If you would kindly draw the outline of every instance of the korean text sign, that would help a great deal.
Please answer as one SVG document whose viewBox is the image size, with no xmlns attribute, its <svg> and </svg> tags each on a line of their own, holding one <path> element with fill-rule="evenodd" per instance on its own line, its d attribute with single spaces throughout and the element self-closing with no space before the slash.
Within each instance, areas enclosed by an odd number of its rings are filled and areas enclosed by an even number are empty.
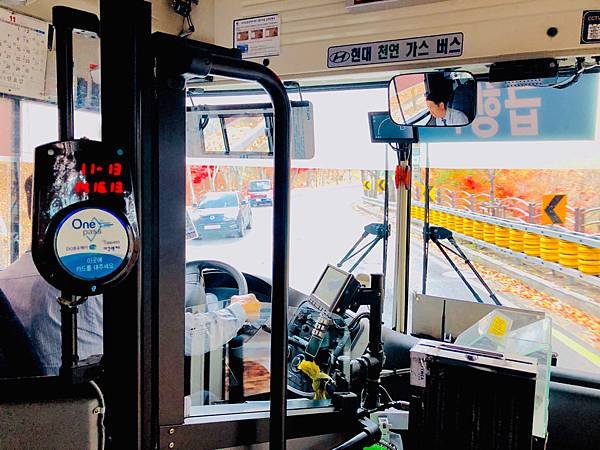
<svg viewBox="0 0 600 450">
<path fill-rule="evenodd" d="M 548 87 L 503 87 L 490 83 L 478 82 L 477 111 L 475 119 L 470 126 L 458 128 L 421 128 L 420 141 L 426 142 L 471 141 L 528 141 L 551 140 L 594 140 L 596 131 L 596 118 L 599 78 L 597 74 L 589 74 L 581 77 L 577 83 L 565 89 L 556 89 Z"/>
<path fill-rule="evenodd" d="M 327 57 L 327 66 L 331 68 L 412 61 L 462 56 L 464 38 L 462 33 L 451 33 L 453 34 L 419 37 L 395 40 L 329 47 Z"/>
</svg>

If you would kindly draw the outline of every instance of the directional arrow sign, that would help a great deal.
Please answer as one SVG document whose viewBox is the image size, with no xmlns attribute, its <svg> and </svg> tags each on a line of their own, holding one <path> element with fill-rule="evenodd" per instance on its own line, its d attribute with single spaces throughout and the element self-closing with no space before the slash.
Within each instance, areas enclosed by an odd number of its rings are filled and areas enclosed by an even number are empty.
<svg viewBox="0 0 600 450">
<path fill-rule="evenodd" d="M 371 191 L 372 187 L 372 184 L 370 180 L 367 180 L 363 181 L 363 187 L 365 191 Z"/>
<path fill-rule="evenodd" d="M 376 185 L 378 192 L 384 192 L 385 190 L 386 182 L 385 178 L 379 178 Z"/>
<path fill-rule="evenodd" d="M 552 194 L 548 195 L 544 195 L 542 203 L 542 224 L 549 225 L 557 224 L 561 225 L 565 223 L 567 211 L 567 199 L 566 195 L 560 194 Z"/>
</svg>

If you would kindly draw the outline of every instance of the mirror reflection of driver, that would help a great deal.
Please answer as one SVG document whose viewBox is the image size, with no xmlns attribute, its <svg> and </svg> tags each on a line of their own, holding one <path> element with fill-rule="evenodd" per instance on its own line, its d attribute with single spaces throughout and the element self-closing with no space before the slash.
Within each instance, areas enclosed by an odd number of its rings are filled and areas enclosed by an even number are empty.
<svg viewBox="0 0 600 450">
<path fill-rule="evenodd" d="M 470 122 L 467 117 L 463 112 L 448 106 L 453 93 L 452 84 L 452 80 L 438 79 L 433 82 L 430 79 L 428 90 L 425 94 L 427 108 L 432 116 L 426 126 L 437 126 L 441 127 L 450 126 L 459 126 L 466 125 Z"/>
</svg>

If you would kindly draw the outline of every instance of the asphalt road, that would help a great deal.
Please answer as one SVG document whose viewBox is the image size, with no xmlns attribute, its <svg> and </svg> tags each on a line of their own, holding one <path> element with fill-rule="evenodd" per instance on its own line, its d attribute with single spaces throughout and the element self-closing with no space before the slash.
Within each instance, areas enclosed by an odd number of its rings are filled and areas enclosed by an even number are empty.
<svg viewBox="0 0 600 450">
<path fill-rule="evenodd" d="M 355 207 L 362 193 L 360 186 L 329 186 L 316 189 L 306 188 L 293 190 L 291 199 L 290 236 L 290 286 L 308 294 L 327 264 L 335 265 L 361 236 L 365 225 L 373 222 L 374 218 Z M 244 238 L 232 238 L 212 237 L 188 242 L 186 259 L 215 259 L 225 261 L 246 272 L 270 277 L 272 270 L 272 207 L 259 207 L 253 209 L 253 226 Z M 473 299 L 472 295 L 445 260 L 431 250 L 429 262 L 427 294 L 459 299 Z M 567 339 L 553 339 L 553 350 L 559 352 L 559 366 L 599 373 L 600 369 L 589 357 L 588 351 L 598 356 L 598 352 L 555 324 L 554 328 Z M 416 242 L 411 245 L 411 270 L 409 291 L 421 292 L 422 248 Z M 380 242 L 354 272 L 374 273 L 382 271 L 382 244 Z M 391 324 L 393 277 L 388 277 L 386 302 L 384 310 L 384 321 Z M 393 263 L 395 255 L 395 240 L 393 234 L 390 238 L 388 260 L 388 273 L 393 273 Z M 489 296 L 471 273 L 464 274 L 484 300 Z M 343 268 L 348 269 L 351 264 L 346 264 Z M 363 243 L 367 243 L 372 239 L 368 238 Z"/>
</svg>

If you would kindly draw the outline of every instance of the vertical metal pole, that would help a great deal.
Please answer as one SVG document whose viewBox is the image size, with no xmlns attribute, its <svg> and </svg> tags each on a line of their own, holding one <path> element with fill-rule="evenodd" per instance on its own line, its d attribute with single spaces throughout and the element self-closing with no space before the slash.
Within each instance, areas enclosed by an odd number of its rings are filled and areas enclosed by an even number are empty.
<svg viewBox="0 0 600 450">
<path fill-rule="evenodd" d="M 429 236 L 430 204 L 430 170 L 429 166 L 426 166 L 425 171 L 425 183 L 424 212 L 423 235 L 424 246 L 423 250 L 422 283 L 422 294 L 426 294 L 427 281 L 428 263 Z"/>
<path fill-rule="evenodd" d="M 385 235 L 383 239 L 383 256 L 382 267 L 384 291 L 385 294 L 387 275 L 387 258 L 388 254 L 389 226 L 389 206 L 390 198 L 389 175 L 389 158 L 388 149 L 386 145 L 385 150 L 385 171 L 384 208 L 384 218 L 383 223 L 385 231 Z"/>
<path fill-rule="evenodd" d="M 72 29 L 64 26 L 60 26 L 56 28 L 56 56 L 57 78 L 57 97 L 59 120 L 59 140 L 70 140 L 74 138 L 74 104 L 73 81 L 73 54 Z"/>
<path fill-rule="evenodd" d="M 399 185 L 397 192 L 396 229 L 396 262 L 397 266 L 395 271 L 394 290 L 396 294 L 396 311 L 395 324 L 396 330 L 405 333 L 407 328 L 407 324 L 408 286 L 410 241 L 409 242 L 410 226 L 410 181 L 408 186 Z M 410 157 L 412 144 L 403 144 L 400 150 L 400 170 L 405 171 L 410 170 Z"/>
<path fill-rule="evenodd" d="M 373 409 L 379 405 L 379 385 L 381 370 L 383 365 L 384 355 L 382 337 L 382 319 L 384 295 L 384 277 L 380 274 L 371 274 L 371 281 L 370 294 L 372 297 L 369 303 L 370 307 L 369 334 L 369 343 L 367 349 L 368 354 L 377 361 L 377 364 L 370 365 L 367 371 L 367 379 L 365 393 L 365 398 L 363 407 L 366 409 Z"/>
<path fill-rule="evenodd" d="M 78 354 L 77 329 L 77 306 L 71 306 L 64 304 L 60 304 L 61 316 L 62 358 L 60 371 L 62 376 L 70 377 L 71 369 L 77 364 L 79 359 Z"/>
<path fill-rule="evenodd" d="M 137 167 L 142 145 L 142 82 L 143 48 L 150 40 L 148 23 L 150 19 L 149 8 L 143 0 L 130 0 L 126 2 L 117 2 L 113 0 L 100 0 L 101 34 L 101 80 L 102 141 L 107 150 L 123 149 L 133 168 Z M 148 437 L 142 437 L 142 425 L 145 421 L 146 404 L 142 408 L 142 379 L 147 376 L 141 372 L 143 353 L 142 346 L 142 302 L 139 286 L 140 271 L 138 262 L 137 268 L 116 288 L 108 291 L 103 295 L 104 333 L 105 391 L 107 406 L 106 424 L 111 448 L 140 448 Z M 136 194 L 136 209 L 140 212 L 140 196 Z M 147 255 L 141 254 L 140 263 Z M 147 443 L 149 449 L 156 444 Z"/>
<path fill-rule="evenodd" d="M 287 405 L 286 401 L 287 383 L 287 319 L 289 276 L 289 231 L 290 189 L 290 139 L 291 105 L 285 88 L 277 76 L 265 67 L 243 61 L 228 61 L 224 63 L 215 57 L 212 68 L 212 74 L 258 81 L 270 96 L 273 104 L 275 121 L 274 132 L 274 190 L 273 223 L 272 298 L 271 366 L 270 389 L 270 409 L 269 432 L 271 449 L 286 450 L 286 425 Z"/>
<path fill-rule="evenodd" d="M 153 299 L 159 320 L 158 330 L 164 334 L 168 333 L 169 339 L 160 339 L 158 343 L 158 374 L 160 381 L 158 389 L 159 425 L 178 424 L 184 421 L 183 399 L 184 395 L 184 360 L 183 355 L 185 331 L 184 327 L 185 293 L 185 204 L 186 138 L 185 79 L 174 77 L 170 79 L 159 78 L 156 82 L 156 93 L 154 133 L 154 151 L 145 157 L 152 162 L 144 171 L 144 192 L 142 222 L 142 250 L 147 249 L 148 260 L 144 263 L 143 279 L 148 278 L 148 287 L 144 286 L 144 298 Z"/>
<path fill-rule="evenodd" d="M 13 139 L 12 146 L 11 173 L 11 189 L 10 202 L 11 206 L 10 215 L 9 236 L 11 236 L 10 258 L 9 263 L 13 262 L 19 257 L 20 229 L 20 157 L 21 153 L 20 124 L 21 117 L 20 112 L 20 101 L 16 98 L 12 100 L 13 105 L 12 116 Z"/>
<path fill-rule="evenodd" d="M 272 270 L 273 275 L 272 290 L 272 319 L 271 348 L 271 373 L 270 386 L 271 390 L 270 435 L 270 448 L 285 450 L 286 446 L 286 426 L 287 405 L 286 401 L 287 383 L 287 322 L 289 271 L 289 212 L 290 190 L 290 123 L 291 107 L 286 92 L 278 85 L 273 88 L 281 95 L 273 96 L 273 89 L 269 92 L 273 101 L 275 117 L 274 187 L 273 237 L 274 235 Z"/>
</svg>

